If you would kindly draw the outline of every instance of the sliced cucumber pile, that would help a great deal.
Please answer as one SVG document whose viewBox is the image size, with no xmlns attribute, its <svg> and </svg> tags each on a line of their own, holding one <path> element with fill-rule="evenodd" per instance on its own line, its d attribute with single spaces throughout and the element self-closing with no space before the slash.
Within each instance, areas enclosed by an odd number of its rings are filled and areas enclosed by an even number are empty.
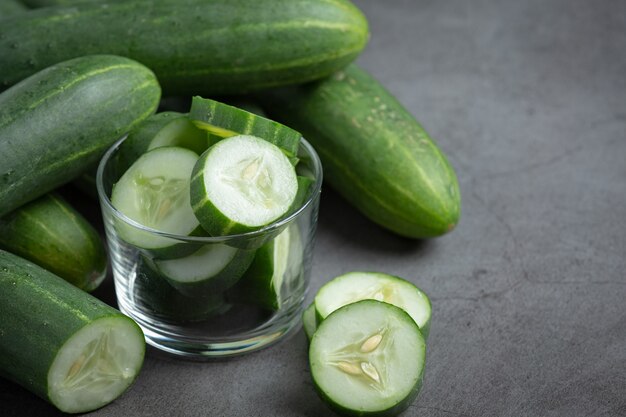
<svg viewBox="0 0 626 417">
<path fill-rule="evenodd" d="M 387 274 L 374 272 L 351 272 L 335 278 L 321 287 L 315 298 L 316 313 L 318 322 L 322 321 L 335 310 L 347 304 L 366 299 L 372 299 L 389 303 L 401 308 L 407 312 L 419 326 L 424 337 L 428 337 L 432 309 L 430 301 L 426 294 L 410 282 L 398 277 Z"/>
<path fill-rule="evenodd" d="M 279 147 L 290 157 L 295 156 L 300 142 L 301 134 L 286 126 L 261 116 L 245 110 L 212 100 L 199 97 L 193 97 L 189 117 L 198 128 L 205 130 L 215 137 L 220 138 L 226 138 L 239 135 L 247 135 L 259 137 Z"/>
<path fill-rule="evenodd" d="M 425 363 L 425 341 L 419 328 L 411 317 L 403 310 L 390 304 L 374 300 L 363 300 L 339 308 L 322 321 L 311 340 L 309 358 L 312 378 L 321 397 L 334 409 L 342 414 L 360 416 L 366 415 L 371 416 L 394 415 L 406 409 L 416 397 L 421 387 Z"/>
<path fill-rule="evenodd" d="M 128 169 L 113 188 L 111 202 L 116 209 L 139 224 L 163 232 L 186 236 L 198 231 L 199 225 L 190 204 L 190 179 L 192 170 L 199 156 L 192 151 L 178 147 L 161 147 L 145 153 Z M 175 240 L 155 235 L 120 222 L 117 226 L 119 235 L 127 242 L 142 248 L 160 251 L 162 256 L 166 256 L 178 244 Z"/>
<path fill-rule="evenodd" d="M 298 183 L 295 171 L 289 160 L 279 148 L 271 143 L 253 136 L 240 135 L 225 139 L 212 146 L 202 155 L 194 167 L 191 183 L 191 203 L 196 216 L 206 231 L 213 236 L 220 236 L 254 231 L 275 221 L 284 216 L 290 210 L 298 190 Z"/>
</svg>

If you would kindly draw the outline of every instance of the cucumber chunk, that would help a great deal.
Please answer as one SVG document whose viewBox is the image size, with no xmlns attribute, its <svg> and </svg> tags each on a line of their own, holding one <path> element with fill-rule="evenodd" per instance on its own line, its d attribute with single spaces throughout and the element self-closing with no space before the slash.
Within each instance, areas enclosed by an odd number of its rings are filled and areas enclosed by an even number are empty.
<svg viewBox="0 0 626 417">
<path fill-rule="evenodd" d="M 261 138 L 279 147 L 289 156 L 295 156 L 297 152 L 302 135 L 296 131 L 286 126 L 261 116 L 245 110 L 212 100 L 193 96 L 189 117 L 198 128 L 205 130 L 215 137 L 226 138 L 238 135 L 249 135 Z"/>
<path fill-rule="evenodd" d="M 191 203 L 196 216 L 205 230 L 213 236 L 220 236 L 247 232 L 257 230 L 284 216 L 292 205 L 298 190 L 298 183 L 294 168 L 287 157 L 274 145 L 257 137 L 241 135 L 222 140 L 207 150 L 200 158 L 193 169 L 191 184 Z"/>
<path fill-rule="evenodd" d="M 189 192 L 191 172 L 198 158 L 197 154 L 190 150 L 178 147 L 161 147 L 148 152 L 140 157 L 123 175 L 113 189 L 111 201 L 116 209 L 142 226 L 168 233 L 180 235 L 196 234 L 200 226 L 191 208 Z M 159 251 L 165 258 L 169 252 L 177 252 L 174 246 L 193 247 L 193 245 L 180 245 L 173 239 L 153 234 L 121 222 L 116 225 L 122 239 L 141 248 Z"/>
<path fill-rule="evenodd" d="M 311 341 L 309 352 L 309 357 L 312 379 L 321 397 L 336 411 L 346 415 L 371 416 L 394 415 L 406 409 L 417 396 L 421 387 L 425 362 L 425 341 L 415 321 L 403 310 L 390 304 L 374 300 L 364 300 L 341 307 L 332 313 L 320 324 Z"/>
<path fill-rule="evenodd" d="M 255 255 L 255 251 L 238 249 L 224 244 L 206 244 L 189 256 L 181 258 L 168 260 L 155 260 L 154 263 L 157 270 L 167 279 L 169 283 L 181 293 L 190 297 L 201 297 L 207 294 L 222 292 L 237 283 L 253 261 Z"/>
<path fill-rule="evenodd" d="M 304 331 L 306 336 L 309 341 L 311 340 L 317 328 L 315 306 L 313 302 L 302 312 L 302 322 Z"/>
<path fill-rule="evenodd" d="M 432 309 L 430 301 L 426 294 L 410 282 L 398 277 L 379 272 L 351 272 L 335 278 L 324 285 L 318 292 L 315 298 L 316 312 L 318 323 L 323 320 L 335 310 L 343 306 L 360 300 L 371 299 L 387 302 L 403 309 L 413 318 L 422 331 L 424 338 L 428 337 Z"/>
</svg>

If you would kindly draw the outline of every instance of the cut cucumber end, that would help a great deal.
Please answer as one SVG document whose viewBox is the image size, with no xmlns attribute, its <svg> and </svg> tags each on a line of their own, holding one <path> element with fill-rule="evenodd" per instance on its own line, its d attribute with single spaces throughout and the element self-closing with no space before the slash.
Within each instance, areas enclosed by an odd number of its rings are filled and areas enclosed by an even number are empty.
<svg viewBox="0 0 626 417">
<path fill-rule="evenodd" d="M 330 313 L 343 306 L 361 300 L 370 299 L 387 302 L 405 310 L 415 321 L 422 331 L 423 335 L 427 339 L 430 326 L 432 308 L 428 296 L 412 283 L 401 278 L 389 274 L 374 272 L 351 272 L 335 278 L 323 286 L 318 292 L 315 298 L 316 313 L 318 323 L 325 319 Z"/>
<path fill-rule="evenodd" d="M 311 341 L 312 338 L 317 328 L 315 313 L 315 306 L 313 302 L 302 312 L 302 320 L 303 328 L 308 340 Z"/>
<path fill-rule="evenodd" d="M 394 415 L 407 408 L 416 397 L 421 387 L 425 362 L 425 342 L 417 325 L 405 311 L 390 304 L 373 300 L 364 300 L 341 307 L 331 314 L 319 325 L 311 341 L 309 355 L 312 378 L 321 397 L 335 410 L 344 415 L 369 415 L 373 416 Z"/>
<path fill-rule="evenodd" d="M 131 384 L 138 374 L 143 362 L 145 350 L 145 343 L 142 331 L 129 317 L 119 315 L 100 318 L 88 324 L 76 333 L 61 347 L 48 372 L 48 395 L 51 402 L 62 411 L 69 413 L 79 413 L 94 410 L 111 402 L 121 395 Z"/>
</svg>

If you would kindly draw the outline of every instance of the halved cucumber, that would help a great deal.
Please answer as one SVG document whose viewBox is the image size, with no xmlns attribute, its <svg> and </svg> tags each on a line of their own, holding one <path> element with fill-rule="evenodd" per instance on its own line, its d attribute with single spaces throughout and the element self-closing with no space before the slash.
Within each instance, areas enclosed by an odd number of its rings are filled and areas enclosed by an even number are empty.
<svg viewBox="0 0 626 417">
<path fill-rule="evenodd" d="M 255 256 L 255 251 L 239 249 L 223 244 L 205 244 L 194 253 L 186 257 L 168 260 L 155 260 L 154 263 L 157 271 L 161 273 L 173 287 L 181 293 L 190 297 L 202 297 L 207 295 L 220 293 L 236 284 L 249 267 Z"/>
<path fill-rule="evenodd" d="M 191 203 L 196 216 L 205 230 L 213 236 L 220 236 L 254 231 L 277 220 L 286 214 L 293 203 L 298 190 L 298 183 L 294 168 L 284 154 L 277 146 L 256 137 L 242 135 L 225 139 L 210 147 L 200 158 L 193 169 L 191 184 Z"/>
<path fill-rule="evenodd" d="M 373 300 L 364 300 L 341 307 L 332 313 L 320 324 L 311 341 L 309 352 L 309 358 L 312 378 L 320 396 L 335 410 L 344 415 L 369 416 L 395 415 L 406 409 L 417 396 L 421 387 L 425 362 L 425 341 L 415 321 L 403 310 L 390 304 Z"/>
<path fill-rule="evenodd" d="M 309 341 L 311 340 L 317 328 L 315 306 L 313 302 L 302 312 L 302 322 L 304 331 L 306 336 Z"/>
<path fill-rule="evenodd" d="M 145 153 L 125 172 L 113 189 L 111 200 L 114 207 L 129 218 L 143 226 L 164 232 L 184 236 L 197 233 L 199 229 L 199 223 L 194 214 L 190 204 L 189 190 L 191 173 L 198 158 L 197 154 L 190 150 L 178 147 L 161 147 Z M 127 242 L 142 248 L 151 250 L 156 256 L 165 257 L 183 256 L 198 248 L 191 245 L 183 245 L 170 238 L 158 236 L 125 223 L 119 222 L 116 226 L 120 237 Z"/>
<path fill-rule="evenodd" d="M 282 305 L 281 292 L 284 279 L 289 265 L 291 241 L 291 227 L 289 227 L 272 240 L 257 250 L 252 263 L 239 282 L 229 293 L 229 299 L 234 301 L 257 305 L 263 308 L 274 311 L 279 309 Z"/>
<path fill-rule="evenodd" d="M 429 297 L 412 283 L 401 278 L 383 273 L 371 272 L 351 272 L 335 278 L 323 286 L 318 292 L 315 298 L 316 311 L 318 322 L 322 321 L 335 310 L 347 304 L 366 299 L 372 299 L 387 302 L 403 309 L 413 318 L 422 331 L 424 338 L 428 337 L 432 309 Z"/>
<path fill-rule="evenodd" d="M 296 155 L 302 134 L 286 126 L 248 111 L 212 100 L 195 96 L 192 100 L 189 116 L 196 126 L 219 138 L 226 138 L 238 135 L 249 135 L 261 138 L 279 147 L 291 157 Z"/>
<path fill-rule="evenodd" d="M 196 152 L 198 155 L 202 153 L 208 148 L 206 132 L 197 128 L 184 113 L 173 112 L 162 112 L 149 117 L 131 131 L 128 137 L 121 145 L 119 151 L 120 165 L 125 168 L 128 167 L 146 152 L 159 147 L 170 146 L 182 147 Z"/>
</svg>

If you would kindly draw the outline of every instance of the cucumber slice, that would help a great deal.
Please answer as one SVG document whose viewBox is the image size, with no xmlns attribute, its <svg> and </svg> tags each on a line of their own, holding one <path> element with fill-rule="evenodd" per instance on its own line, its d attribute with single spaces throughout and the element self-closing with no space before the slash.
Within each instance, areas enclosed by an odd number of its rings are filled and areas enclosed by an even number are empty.
<svg viewBox="0 0 626 417">
<path fill-rule="evenodd" d="M 239 282 L 228 295 L 232 301 L 256 305 L 272 311 L 278 310 L 282 306 L 281 294 L 283 282 L 289 265 L 291 238 L 291 226 L 282 232 L 274 239 L 257 250 L 252 263 Z"/>
<path fill-rule="evenodd" d="M 315 306 L 312 302 L 302 313 L 302 318 L 303 328 L 308 340 L 311 341 L 312 338 L 317 328 Z"/>
<path fill-rule="evenodd" d="M 129 218 L 143 226 L 168 233 L 186 236 L 197 233 L 199 225 L 190 204 L 189 190 L 191 173 L 198 158 L 197 154 L 190 150 L 178 147 L 161 147 L 144 154 L 125 172 L 113 189 L 111 200 L 114 207 Z M 191 245 L 179 244 L 176 240 L 147 232 L 120 221 L 116 226 L 120 237 L 127 242 L 142 248 L 151 250 L 161 257 L 182 256 L 181 250 L 188 253 L 198 248 Z"/>
<path fill-rule="evenodd" d="M 249 135 L 261 138 L 279 147 L 290 156 L 296 155 L 302 134 L 286 126 L 245 110 L 212 100 L 195 96 L 192 100 L 189 116 L 196 126 L 218 137 L 226 138 L 238 135 Z"/>
<path fill-rule="evenodd" d="M 422 331 L 424 338 L 428 337 L 430 327 L 431 311 L 431 303 L 426 294 L 410 282 L 398 277 L 382 273 L 372 272 L 351 272 L 335 278 L 323 286 L 318 292 L 315 298 L 316 311 L 318 322 L 322 321 L 335 310 L 343 306 L 360 300 L 371 299 L 387 302 L 403 309 L 413 318 Z"/>
<path fill-rule="evenodd" d="M 225 312 L 230 308 L 221 293 L 207 294 L 203 297 L 190 297 L 186 296 L 170 285 L 168 281 L 157 272 L 152 269 L 145 260 L 140 263 L 134 283 L 134 301 L 147 315 L 157 317 L 162 321 L 174 323 L 203 321 Z"/>
<path fill-rule="evenodd" d="M 132 130 L 128 137 L 121 145 L 119 151 L 120 165 L 124 169 L 128 167 L 146 152 L 159 147 L 172 146 L 182 147 L 196 152 L 198 155 L 202 153 L 208 148 L 206 132 L 195 127 L 195 126 L 185 114 L 174 112 L 163 112 L 151 116 Z"/>
<path fill-rule="evenodd" d="M 417 396 L 421 387 L 425 362 L 425 342 L 421 332 L 413 319 L 403 310 L 390 304 L 373 300 L 364 300 L 338 308 L 320 324 L 311 341 L 309 352 L 309 358 L 312 378 L 320 396 L 335 410 L 344 415 L 373 416 L 396 415 L 408 407 Z"/>
<path fill-rule="evenodd" d="M 255 256 L 255 251 L 238 249 L 222 244 L 206 244 L 189 256 L 182 258 L 167 260 L 155 260 L 154 263 L 157 271 L 161 273 L 173 287 L 181 293 L 190 297 L 199 297 L 222 292 L 236 284 L 249 267 Z"/>
<path fill-rule="evenodd" d="M 194 167 L 191 183 L 191 203 L 196 216 L 206 231 L 213 236 L 220 236 L 247 232 L 257 230 L 284 216 L 292 205 L 298 191 L 298 184 L 294 168 L 277 146 L 256 137 L 241 135 L 222 140 L 207 150 L 200 158 Z"/>
</svg>

